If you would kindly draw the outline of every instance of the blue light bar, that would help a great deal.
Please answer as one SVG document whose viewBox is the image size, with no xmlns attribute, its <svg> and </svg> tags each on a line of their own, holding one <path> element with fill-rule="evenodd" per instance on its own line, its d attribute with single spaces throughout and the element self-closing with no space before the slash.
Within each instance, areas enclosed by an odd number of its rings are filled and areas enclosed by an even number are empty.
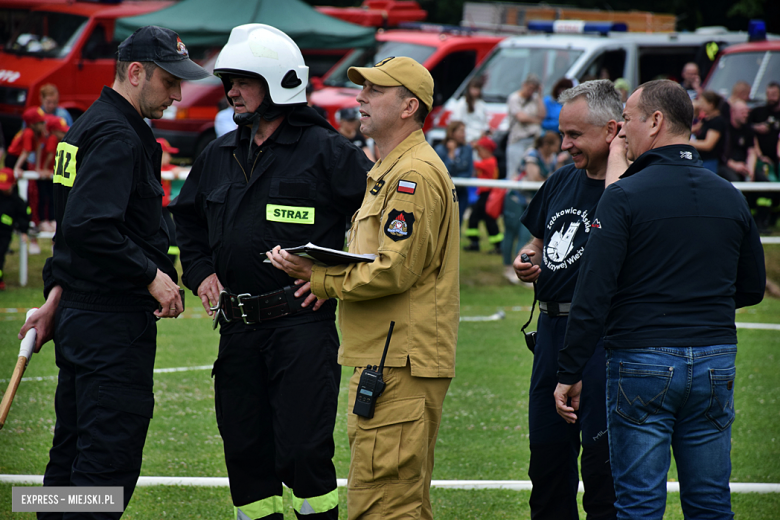
<svg viewBox="0 0 780 520">
<path fill-rule="evenodd" d="M 570 20 L 540 21 L 529 21 L 527 26 L 529 31 L 549 33 L 575 33 L 579 34 L 588 33 L 597 33 L 603 35 L 607 35 L 610 31 L 617 32 L 627 32 L 627 25 L 622 22 L 588 22 L 580 20 Z"/>
<path fill-rule="evenodd" d="M 761 41 L 766 40 L 766 23 L 762 20 L 750 20 L 749 23 L 748 30 L 749 42 L 757 41 Z"/>
</svg>

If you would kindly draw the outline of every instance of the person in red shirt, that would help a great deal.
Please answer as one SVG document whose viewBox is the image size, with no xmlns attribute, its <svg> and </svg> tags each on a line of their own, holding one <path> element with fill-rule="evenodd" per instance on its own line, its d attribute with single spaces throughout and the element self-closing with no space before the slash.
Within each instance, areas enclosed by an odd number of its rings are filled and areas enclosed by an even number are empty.
<svg viewBox="0 0 780 520">
<path fill-rule="evenodd" d="M 14 174 L 17 178 L 21 177 L 26 165 L 31 170 L 38 170 L 40 166 L 40 154 L 38 153 L 45 134 L 45 127 L 44 114 L 43 110 L 38 107 L 30 107 L 23 112 L 22 119 L 27 126 L 15 135 L 8 149 L 8 156 L 6 160 L 6 165 L 13 168 Z M 36 157 L 35 163 L 28 163 L 29 156 L 34 153 Z"/>
<path fill-rule="evenodd" d="M 22 119 L 26 126 L 16 134 L 9 147 L 5 165 L 13 168 L 14 175 L 18 180 L 26 169 L 40 172 L 41 148 L 45 135 L 45 114 L 40 107 L 30 107 L 23 112 Z M 36 226 L 40 222 L 37 210 L 38 198 L 37 186 L 35 182 L 29 182 L 27 186 L 27 199 L 29 206 L 32 210 L 32 219 Z M 40 254 L 40 247 L 36 239 L 32 238 L 29 244 L 29 254 Z M 35 159 L 34 163 L 29 161 L 31 154 L 34 154 Z"/>
<path fill-rule="evenodd" d="M 486 187 L 479 187 L 477 191 L 478 199 L 472 209 L 466 233 L 470 240 L 469 244 L 463 248 L 467 251 L 479 251 L 479 222 L 484 221 L 489 235 L 488 239 L 493 248 L 490 252 L 496 254 L 501 254 L 501 243 L 503 239 L 503 235 L 500 231 L 496 220 L 488 215 L 485 210 L 487 202 L 491 189 Z M 498 179 L 498 164 L 494 153 L 497 145 L 490 137 L 484 136 L 476 142 L 475 149 L 481 160 L 474 162 L 474 169 L 478 178 L 483 179 Z"/>
<path fill-rule="evenodd" d="M 37 210 L 40 221 L 40 227 L 42 231 L 54 232 L 56 228 L 54 217 L 53 190 L 53 170 L 58 144 L 69 128 L 65 119 L 51 114 L 46 114 L 45 121 L 47 135 L 42 154 L 41 167 L 39 171 L 41 178 L 36 182 L 38 190 L 38 201 Z"/>
</svg>

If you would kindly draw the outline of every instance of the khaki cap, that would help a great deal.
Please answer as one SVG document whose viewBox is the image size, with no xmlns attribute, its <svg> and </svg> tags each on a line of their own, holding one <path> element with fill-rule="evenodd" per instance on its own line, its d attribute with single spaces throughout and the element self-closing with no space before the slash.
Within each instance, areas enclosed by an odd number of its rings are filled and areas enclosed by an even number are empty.
<svg viewBox="0 0 780 520">
<path fill-rule="evenodd" d="M 349 67 L 348 72 L 349 79 L 356 84 L 361 85 L 367 80 L 376 85 L 386 87 L 403 86 L 417 96 L 430 112 L 433 107 L 433 99 L 434 81 L 428 70 L 412 58 L 406 57 L 388 57 L 372 67 Z"/>
</svg>

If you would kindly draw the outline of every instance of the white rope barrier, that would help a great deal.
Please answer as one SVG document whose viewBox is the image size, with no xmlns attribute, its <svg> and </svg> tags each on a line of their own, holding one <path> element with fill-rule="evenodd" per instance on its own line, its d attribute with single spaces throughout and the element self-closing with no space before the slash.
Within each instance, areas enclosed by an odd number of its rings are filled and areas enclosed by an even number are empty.
<svg viewBox="0 0 780 520">
<path fill-rule="evenodd" d="M 538 190 L 544 182 L 516 181 L 501 179 L 457 178 L 453 178 L 453 183 L 457 186 L 466 186 L 532 190 Z M 741 191 L 780 191 L 780 182 L 733 182 L 732 184 Z M 171 172 L 162 172 L 161 177 L 164 180 L 185 180 L 190 172 L 191 167 L 179 167 L 179 173 L 175 174 Z M 28 180 L 36 180 L 41 178 L 37 172 L 33 171 L 25 171 L 21 179 Z"/>
<path fill-rule="evenodd" d="M 531 191 L 538 190 L 544 182 L 518 181 L 500 179 L 452 178 L 453 182 L 456 186 L 471 187 L 484 187 L 527 190 Z M 738 189 L 744 192 L 775 192 L 780 191 L 780 182 L 734 182 L 733 185 Z M 21 286 L 26 286 L 28 279 L 28 271 L 27 266 L 28 258 L 27 244 L 23 239 L 20 248 L 20 261 L 19 276 Z M 41 178 L 37 171 L 25 171 L 18 182 L 20 196 L 26 200 L 27 184 L 28 180 L 37 180 Z M 185 180 L 190 172 L 191 167 L 180 167 L 176 173 L 168 171 L 161 173 L 161 179 L 166 180 Z M 762 244 L 780 244 L 780 237 L 761 237 Z M 51 238 L 50 234 L 39 233 L 38 238 Z"/>
</svg>

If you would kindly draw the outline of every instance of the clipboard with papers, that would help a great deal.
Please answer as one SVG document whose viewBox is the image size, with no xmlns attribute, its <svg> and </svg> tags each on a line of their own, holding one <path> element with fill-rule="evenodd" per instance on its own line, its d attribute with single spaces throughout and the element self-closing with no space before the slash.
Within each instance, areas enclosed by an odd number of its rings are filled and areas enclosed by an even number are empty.
<svg viewBox="0 0 780 520">
<path fill-rule="evenodd" d="M 315 263 L 327 266 L 331 266 L 362 262 L 371 262 L 378 256 L 375 254 L 356 254 L 315 245 L 316 244 L 309 243 L 300 246 L 283 249 L 290 253 L 313 260 Z M 263 263 L 270 263 L 270 260 L 266 258 Z"/>
</svg>

